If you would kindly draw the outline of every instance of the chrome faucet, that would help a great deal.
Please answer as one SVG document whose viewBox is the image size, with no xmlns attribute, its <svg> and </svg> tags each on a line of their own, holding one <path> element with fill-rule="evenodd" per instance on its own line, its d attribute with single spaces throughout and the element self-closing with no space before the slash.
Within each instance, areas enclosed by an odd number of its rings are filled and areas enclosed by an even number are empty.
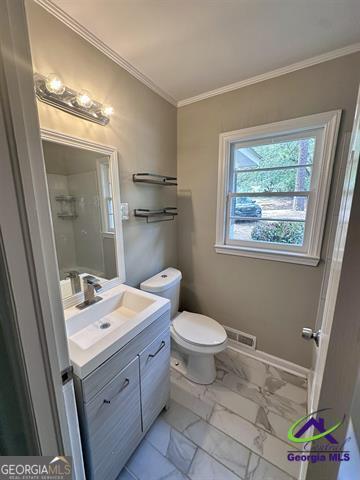
<svg viewBox="0 0 360 480">
<path fill-rule="evenodd" d="M 83 278 L 84 301 L 80 304 L 75 306 L 79 309 L 83 309 L 103 299 L 102 297 L 94 295 L 101 287 L 98 279 L 90 275 L 88 275 Z"/>
<path fill-rule="evenodd" d="M 65 279 L 70 279 L 71 285 L 72 294 L 75 294 L 81 292 L 81 284 L 80 279 L 79 272 L 74 270 L 65 273 Z"/>
</svg>

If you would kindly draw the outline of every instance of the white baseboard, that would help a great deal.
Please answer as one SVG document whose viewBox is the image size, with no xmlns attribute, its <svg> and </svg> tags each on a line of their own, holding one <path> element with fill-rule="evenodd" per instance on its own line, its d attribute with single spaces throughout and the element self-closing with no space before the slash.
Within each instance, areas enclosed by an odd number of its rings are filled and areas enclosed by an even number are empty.
<svg viewBox="0 0 360 480">
<path fill-rule="evenodd" d="M 235 342 L 229 341 L 228 348 L 233 350 L 238 351 L 245 355 L 268 364 L 281 369 L 295 375 L 308 379 L 310 374 L 310 370 L 306 368 L 286 360 L 280 358 L 259 350 L 253 350 L 242 346 Z"/>
</svg>

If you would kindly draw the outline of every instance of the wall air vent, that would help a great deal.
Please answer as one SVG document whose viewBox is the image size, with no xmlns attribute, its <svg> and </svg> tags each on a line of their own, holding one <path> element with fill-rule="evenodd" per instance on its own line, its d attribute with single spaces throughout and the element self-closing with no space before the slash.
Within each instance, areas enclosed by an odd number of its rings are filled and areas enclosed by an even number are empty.
<svg viewBox="0 0 360 480">
<path fill-rule="evenodd" d="M 243 345 L 248 348 L 255 350 L 256 348 L 256 337 L 252 335 L 243 332 L 230 327 L 224 326 L 225 329 L 228 337 L 230 341 L 230 343 Z"/>
</svg>

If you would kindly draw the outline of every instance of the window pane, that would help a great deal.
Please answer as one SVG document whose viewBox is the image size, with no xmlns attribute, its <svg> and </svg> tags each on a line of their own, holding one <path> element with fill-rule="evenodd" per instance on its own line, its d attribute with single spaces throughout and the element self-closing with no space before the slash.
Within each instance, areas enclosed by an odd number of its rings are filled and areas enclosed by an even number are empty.
<svg viewBox="0 0 360 480">
<path fill-rule="evenodd" d="M 241 223 L 247 220 L 252 221 L 258 219 L 268 219 L 275 220 L 279 219 L 294 220 L 305 220 L 307 208 L 308 198 L 303 196 L 256 196 L 252 197 L 232 197 L 230 203 L 230 217 L 237 223 Z"/>
<path fill-rule="evenodd" d="M 244 193 L 249 192 L 279 192 L 302 191 L 308 191 L 310 188 L 311 173 L 312 167 L 308 166 L 306 167 L 284 169 L 265 171 L 250 171 L 252 172 L 243 171 L 235 173 L 235 179 L 234 192 Z"/>
<path fill-rule="evenodd" d="M 113 214 L 109 214 L 108 216 L 108 220 L 109 226 L 108 224 L 109 230 L 110 231 L 114 231 L 115 227 L 114 220 L 114 216 Z"/>
<path fill-rule="evenodd" d="M 267 144 L 243 147 L 241 143 L 236 143 L 232 145 L 232 149 L 233 163 L 232 161 L 233 170 L 242 169 L 251 169 L 281 166 L 305 165 L 313 163 L 313 159 L 315 147 L 315 137 L 309 137 L 288 141 L 282 141 L 277 143 L 276 140 Z"/>
<path fill-rule="evenodd" d="M 113 214 L 113 205 L 112 198 L 109 198 L 105 201 L 107 201 L 107 209 L 109 214 Z"/>
<path fill-rule="evenodd" d="M 246 241 L 265 242 L 275 244 L 282 244 L 302 246 L 304 240 L 305 222 L 275 221 L 268 221 L 260 220 L 236 222 L 235 220 L 230 220 L 230 230 L 229 234 L 230 240 L 239 240 Z"/>
</svg>

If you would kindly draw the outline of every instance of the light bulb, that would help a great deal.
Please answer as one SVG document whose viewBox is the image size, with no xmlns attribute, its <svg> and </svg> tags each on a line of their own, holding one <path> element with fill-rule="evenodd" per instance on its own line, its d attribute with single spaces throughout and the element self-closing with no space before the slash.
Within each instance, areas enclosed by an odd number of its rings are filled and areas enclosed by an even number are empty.
<svg viewBox="0 0 360 480">
<path fill-rule="evenodd" d="M 63 94 L 65 90 L 65 86 L 62 81 L 60 77 L 59 77 L 55 74 L 52 73 L 47 76 L 45 80 L 45 85 L 47 90 L 51 93 L 59 95 Z"/>
<path fill-rule="evenodd" d="M 103 105 L 101 109 L 101 113 L 103 116 L 110 117 L 114 112 L 114 110 L 112 106 L 108 105 Z"/>
<path fill-rule="evenodd" d="M 89 92 L 85 90 L 81 90 L 77 95 L 76 97 L 76 101 L 78 105 L 84 108 L 88 109 L 92 106 L 93 102 L 92 100 Z"/>
</svg>

